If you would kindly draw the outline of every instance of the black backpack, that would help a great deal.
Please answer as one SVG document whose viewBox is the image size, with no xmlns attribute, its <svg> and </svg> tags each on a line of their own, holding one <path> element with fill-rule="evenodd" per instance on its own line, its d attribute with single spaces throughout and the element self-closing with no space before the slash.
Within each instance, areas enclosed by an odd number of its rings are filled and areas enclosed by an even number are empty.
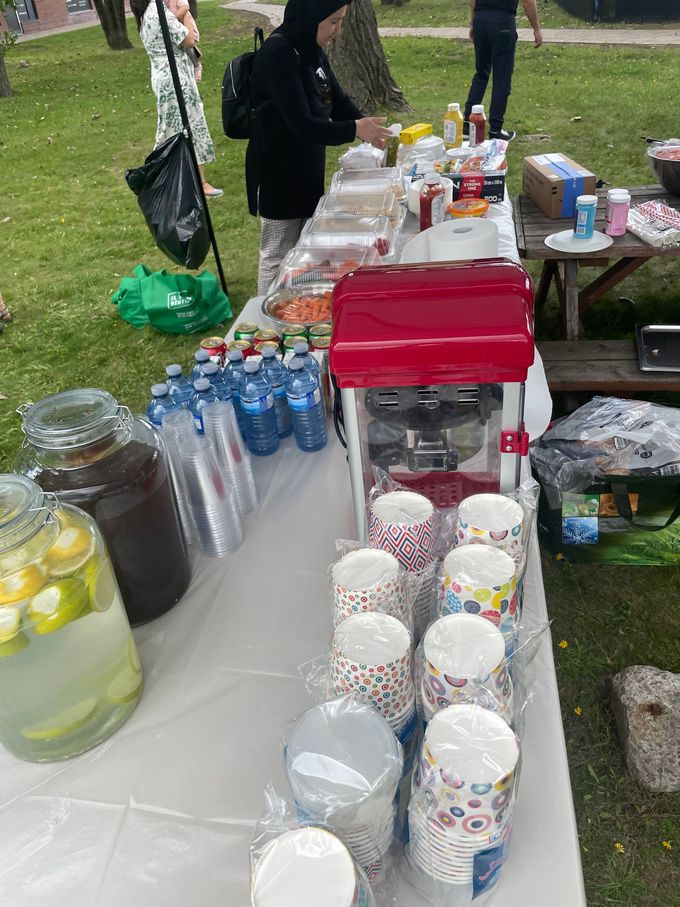
<svg viewBox="0 0 680 907">
<path fill-rule="evenodd" d="M 253 34 L 253 50 L 242 54 L 232 59 L 227 66 L 222 84 L 222 117 L 224 134 L 233 139 L 249 139 L 251 135 L 251 119 L 256 112 L 251 105 L 252 74 L 256 53 L 264 42 L 264 36 L 262 28 L 256 27 Z"/>
</svg>

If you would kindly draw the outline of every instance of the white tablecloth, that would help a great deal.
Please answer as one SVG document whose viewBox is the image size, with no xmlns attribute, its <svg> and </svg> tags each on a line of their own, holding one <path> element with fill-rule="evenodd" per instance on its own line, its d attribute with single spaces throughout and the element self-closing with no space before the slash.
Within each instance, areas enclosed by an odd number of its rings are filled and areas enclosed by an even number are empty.
<svg viewBox="0 0 680 907">
<path fill-rule="evenodd" d="M 135 632 L 145 675 L 145 692 L 136 711 L 116 735 L 93 751 L 69 762 L 47 765 L 24 764 L 0 750 L 0 907 L 118 907 L 127 903 L 148 907 L 248 907 L 248 847 L 253 825 L 263 809 L 263 787 L 269 779 L 286 792 L 280 754 L 282 725 L 311 704 L 297 673 L 297 666 L 323 652 L 332 631 L 325 570 L 335 555 L 335 540 L 354 536 L 351 497 L 344 452 L 334 439 L 319 453 L 303 455 L 289 438 L 275 456 L 255 461 L 261 507 L 245 519 L 246 539 L 241 550 L 227 559 L 198 561 L 189 593 L 170 613 Z M 585 907 L 581 866 L 550 639 L 545 632 L 532 667 L 537 689 L 528 715 L 513 843 L 500 885 L 485 904 L 530 907 Z M 525 619 L 537 626 L 547 618 L 537 546 L 534 541 L 526 583 Z M 403 881 L 398 892 L 397 907 L 422 907 L 423 900 Z M 258 301 L 250 301 L 242 318 L 260 322 Z"/>
</svg>

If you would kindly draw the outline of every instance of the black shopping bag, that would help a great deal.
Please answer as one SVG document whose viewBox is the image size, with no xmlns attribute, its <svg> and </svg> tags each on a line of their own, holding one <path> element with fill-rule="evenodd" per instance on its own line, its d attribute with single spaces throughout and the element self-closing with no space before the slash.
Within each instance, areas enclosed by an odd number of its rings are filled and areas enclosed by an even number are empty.
<svg viewBox="0 0 680 907">
<path fill-rule="evenodd" d="M 176 264 L 191 269 L 198 269 L 205 261 L 210 245 L 210 237 L 207 222 L 207 218 L 197 174 L 192 161 L 188 137 L 179 132 L 150 153 L 141 167 L 127 170 L 125 176 L 128 185 L 138 197 L 138 203 L 158 247 Z"/>
</svg>

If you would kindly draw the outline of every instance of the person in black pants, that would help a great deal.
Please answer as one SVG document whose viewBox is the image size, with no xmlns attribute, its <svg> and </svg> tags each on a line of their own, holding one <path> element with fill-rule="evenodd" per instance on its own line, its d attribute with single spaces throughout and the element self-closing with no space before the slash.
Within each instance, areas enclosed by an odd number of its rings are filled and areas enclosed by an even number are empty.
<svg viewBox="0 0 680 907">
<path fill-rule="evenodd" d="M 515 137 L 515 131 L 502 129 L 508 98 L 510 94 L 517 38 L 516 23 L 517 0 L 471 0 L 471 11 L 470 40 L 474 43 L 476 68 L 464 110 L 464 134 L 468 134 L 468 122 L 473 106 L 482 103 L 491 72 L 493 72 L 493 82 L 489 116 L 489 137 L 510 140 Z M 523 7 L 534 33 L 534 47 L 539 48 L 543 41 L 539 21 L 536 0 L 522 0 Z"/>
<path fill-rule="evenodd" d="M 296 244 L 305 221 L 312 215 L 324 191 L 326 146 L 347 144 L 357 138 L 383 149 L 390 131 L 384 127 L 385 118 L 365 117 L 339 85 L 323 50 L 340 30 L 347 8 L 347 0 L 288 0 L 282 25 L 273 32 L 256 55 L 252 75 L 251 101 L 254 112 L 250 139 L 246 154 L 246 182 L 250 214 L 260 215 L 261 229 L 258 293 L 264 294 L 277 274 L 283 257 Z"/>
</svg>

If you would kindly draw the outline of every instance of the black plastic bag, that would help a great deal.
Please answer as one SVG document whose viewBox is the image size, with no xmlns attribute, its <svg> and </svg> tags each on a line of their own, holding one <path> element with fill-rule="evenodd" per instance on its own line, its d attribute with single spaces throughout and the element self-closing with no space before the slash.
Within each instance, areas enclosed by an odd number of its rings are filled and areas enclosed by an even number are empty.
<svg viewBox="0 0 680 907">
<path fill-rule="evenodd" d="M 188 140 L 183 133 L 177 133 L 152 152 L 141 167 L 126 171 L 125 177 L 129 186 L 138 197 L 138 203 L 158 247 L 176 264 L 192 269 L 198 269 L 204 262 L 210 247 L 210 238 L 205 210 L 196 172 L 192 160 Z"/>
</svg>

